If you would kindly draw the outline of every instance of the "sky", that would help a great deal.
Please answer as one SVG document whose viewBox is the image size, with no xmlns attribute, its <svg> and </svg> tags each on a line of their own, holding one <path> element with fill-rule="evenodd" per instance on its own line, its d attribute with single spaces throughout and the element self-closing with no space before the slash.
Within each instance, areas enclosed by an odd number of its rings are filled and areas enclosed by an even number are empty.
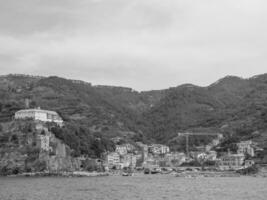
<svg viewBox="0 0 267 200">
<path fill-rule="evenodd" d="M 112 85 L 129 87 L 139 90 L 161 89 L 175 86 L 185 83 L 190 83 L 202 86 L 206 86 L 227 75 L 234 75 L 246 78 L 267 72 L 267 0 L 141 0 L 0 0 L 0 75 L 13 73 L 49 76 L 54 75 L 74 79 L 78 79 L 90 82 L 95 85 Z"/>
</svg>

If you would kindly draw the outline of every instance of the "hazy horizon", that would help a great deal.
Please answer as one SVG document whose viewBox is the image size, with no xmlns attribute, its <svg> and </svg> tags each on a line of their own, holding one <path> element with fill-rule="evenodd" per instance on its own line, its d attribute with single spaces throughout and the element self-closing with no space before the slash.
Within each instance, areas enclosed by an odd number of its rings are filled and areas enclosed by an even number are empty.
<svg viewBox="0 0 267 200">
<path fill-rule="evenodd" d="M 230 75 L 246 78 L 256 75 L 266 73 L 267 59 L 267 2 L 263 0 L 238 0 L 234 1 L 206 0 L 201 1 L 193 0 L 168 0 L 164 1 L 156 0 L 55 0 L 51 1 L 31 0 L 0 0 L 0 74 L 16 73 L 48 76 L 52 75 L 91 82 L 95 85 L 112 85 L 129 87 L 139 91 L 163 89 L 187 83 L 202 86 L 207 86 L 221 78 Z"/>
</svg>

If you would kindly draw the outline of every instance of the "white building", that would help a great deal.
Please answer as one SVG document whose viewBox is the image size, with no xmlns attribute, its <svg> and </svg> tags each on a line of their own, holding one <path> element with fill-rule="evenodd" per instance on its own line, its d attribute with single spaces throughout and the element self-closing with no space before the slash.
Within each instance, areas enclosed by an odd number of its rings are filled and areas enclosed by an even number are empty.
<svg viewBox="0 0 267 200">
<path fill-rule="evenodd" d="M 218 160 L 217 159 L 217 152 L 215 151 L 209 151 L 207 154 L 207 160 L 214 161 Z"/>
<path fill-rule="evenodd" d="M 25 119 L 30 118 L 32 119 L 41 121 L 46 122 L 54 122 L 60 125 L 64 124 L 63 123 L 63 121 L 61 117 L 56 112 L 52 111 L 45 110 L 39 109 L 27 109 L 25 110 L 21 110 L 16 112 L 15 115 L 15 119 Z"/>
<path fill-rule="evenodd" d="M 127 151 L 128 152 L 132 152 L 136 149 L 135 148 L 132 144 L 126 143 L 128 144 L 125 144 Z"/>
<path fill-rule="evenodd" d="M 168 163 L 170 164 L 168 165 L 172 165 L 173 163 L 177 163 L 175 164 L 180 165 L 186 161 L 186 155 L 183 153 L 175 152 L 171 152 L 173 153 L 169 153 L 165 154 L 165 157 L 164 157 L 167 162 Z"/>
<path fill-rule="evenodd" d="M 253 160 L 245 160 L 245 168 L 247 168 L 253 166 L 255 163 L 255 161 Z"/>
<path fill-rule="evenodd" d="M 239 143 L 237 143 L 238 149 L 237 151 L 240 155 L 241 153 L 246 154 L 246 153 L 253 157 L 255 156 L 255 154 L 253 146 L 253 142 L 250 140 L 246 141 L 242 141 Z"/>
<path fill-rule="evenodd" d="M 149 151 L 150 152 L 154 154 L 165 154 L 170 152 L 170 151 L 169 147 L 164 145 L 158 144 L 153 144 L 148 147 Z"/>
<path fill-rule="evenodd" d="M 159 163 L 158 160 L 157 160 L 152 157 L 148 157 L 147 160 L 144 161 L 143 166 L 145 168 L 158 168 L 159 167 Z"/>
<path fill-rule="evenodd" d="M 116 149 L 115 150 L 118 154 L 122 155 L 126 155 L 128 151 L 127 152 L 127 148 L 126 145 L 116 145 Z"/>
<path fill-rule="evenodd" d="M 115 152 L 110 152 L 112 153 L 108 153 L 107 157 L 107 161 L 108 165 L 110 168 L 114 166 L 119 165 L 120 161 L 120 156 L 119 154 Z"/>
<path fill-rule="evenodd" d="M 230 153 L 226 155 L 222 157 L 221 158 L 219 164 L 219 168 L 222 170 L 230 170 L 228 169 L 236 170 L 242 168 L 242 166 L 244 163 L 245 158 L 244 154 L 230 154 Z"/>
<path fill-rule="evenodd" d="M 128 154 L 124 156 L 123 157 L 121 160 L 121 164 L 122 162 L 123 167 L 136 167 L 136 165 L 137 159 L 135 155 L 131 154 Z"/>
</svg>

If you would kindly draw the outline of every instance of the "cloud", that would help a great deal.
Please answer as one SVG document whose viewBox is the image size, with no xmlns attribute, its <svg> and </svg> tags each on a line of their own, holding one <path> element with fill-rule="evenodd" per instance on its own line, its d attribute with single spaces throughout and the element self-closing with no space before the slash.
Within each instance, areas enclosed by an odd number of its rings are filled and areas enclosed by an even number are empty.
<svg viewBox="0 0 267 200">
<path fill-rule="evenodd" d="M 265 72 L 267 45 L 267 2 L 260 0 L 239 0 L 233 1 L 205 0 L 201 1 L 193 0 L 164 1 L 156 0 L 50 0 L 46 1 L 38 0 L 8 1 L 0 0 L 0 73 L 24 73 L 46 75 L 60 75 L 71 78 L 86 80 L 98 84 L 125 85 L 140 90 L 164 88 L 177 85 L 186 82 L 190 82 L 195 84 L 206 85 L 225 75 L 232 74 L 246 77 Z"/>
</svg>

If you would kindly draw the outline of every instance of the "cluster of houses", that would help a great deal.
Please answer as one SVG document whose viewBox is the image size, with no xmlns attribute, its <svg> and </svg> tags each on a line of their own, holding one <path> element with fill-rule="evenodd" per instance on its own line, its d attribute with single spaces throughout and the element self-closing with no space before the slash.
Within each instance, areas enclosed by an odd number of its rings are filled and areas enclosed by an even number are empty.
<svg viewBox="0 0 267 200">
<path fill-rule="evenodd" d="M 246 167 L 249 167 L 255 164 L 254 160 L 252 159 L 256 156 L 256 152 L 263 151 L 263 149 L 259 148 L 256 143 L 250 140 L 246 140 L 248 141 L 242 141 L 238 143 L 237 144 L 238 149 L 236 154 L 233 154 L 229 152 L 220 158 L 219 167 L 222 170 L 228 170 L 230 169 L 235 170 Z"/>
<path fill-rule="evenodd" d="M 116 149 L 115 152 L 111 152 L 107 153 L 106 158 L 107 165 L 109 169 L 121 169 L 126 167 L 130 167 L 134 168 L 137 167 L 152 168 L 168 166 L 173 166 L 172 162 L 173 163 L 180 164 L 185 161 L 185 153 L 178 153 L 170 152 L 170 148 L 168 146 L 160 144 L 155 144 L 147 145 L 140 142 L 136 142 L 135 145 L 127 143 L 119 145 L 116 145 Z"/>
<path fill-rule="evenodd" d="M 138 142 L 134 145 L 130 144 L 116 145 L 116 151 L 108 153 L 106 161 L 108 165 L 109 169 L 120 169 L 124 167 L 140 167 L 147 168 L 172 167 L 178 167 L 185 163 L 192 161 L 197 160 L 201 157 L 206 161 L 210 161 L 214 164 L 217 169 L 224 170 L 237 170 L 243 168 L 249 167 L 255 164 L 253 157 L 255 157 L 255 152 L 263 149 L 258 148 L 256 143 L 255 143 L 250 140 L 237 143 L 237 153 L 226 152 L 218 158 L 217 152 L 206 148 L 204 148 L 198 151 L 191 151 L 189 156 L 182 152 L 171 152 L 169 147 L 165 145 L 158 144 L 154 144 L 148 145 Z M 216 141 L 214 145 L 220 144 Z M 141 162 L 136 162 L 139 160 Z"/>
<path fill-rule="evenodd" d="M 164 155 L 166 155 L 171 152 L 170 151 L 169 147 L 164 145 L 158 144 L 147 145 L 140 142 L 138 142 L 133 145 L 133 144 L 128 143 L 117 145 L 116 146 L 115 152 L 111 152 L 107 153 L 106 158 L 107 165 L 109 169 L 121 169 L 127 167 L 131 167 L 133 168 L 138 167 L 142 167 L 147 164 L 149 163 L 151 165 L 155 165 L 159 163 L 160 159 L 156 159 L 156 158 L 160 158 Z"/>
<path fill-rule="evenodd" d="M 114 138 L 114 142 L 117 143 L 116 148 L 114 152 L 108 152 L 105 154 L 104 165 L 109 169 L 117 169 L 141 167 L 145 168 L 168 167 L 177 167 L 186 162 L 199 159 L 200 156 L 207 161 L 213 161 L 220 170 L 234 170 L 239 169 L 245 166 L 246 167 L 252 166 L 255 162 L 251 158 L 255 157 L 255 152 L 263 149 L 258 148 L 256 143 L 255 143 L 250 140 L 237 143 L 238 148 L 237 153 L 228 152 L 218 158 L 217 153 L 218 152 L 211 150 L 221 142 L 222 136 L 215 139 L 209 144 L 204 147 L 199 147 L 197 151 L 192 151 L 189 156 L 182 152 L 171 152 L 168 146 L 160 144 L 151 144 L 149 145 L 138 142 L 132 144 L 126 143 L 121 144 L 118 137 Z M 25 119 L 30 118 L 42 122 L 53 122 L 61 126 L 63 125 L 63 120 L 55 111 L 42 110 L 38 108 L 36 109 L 31 109 L 21 110 L 15 113 L 15 119 Z M 51 135 L 43 134 L 39 134 L 37 143 L 42 151 L 52 151 L 49 143 Z M 44 127 L 37 127 L 42 125 L 37 123 L 36 130 L 44 130 Z"/>
<path fill-rule="evenodd" d="M 116 147 L 115 152 L 110 152 L 106 154 L 106 158 L 107 166 L 109 169 L 121 169 L 131 167 L 131 168 L 135 168 L 136 166 L 138 156 L 141 157 L 135 149 L 135 147 L 131 144 L 127 143 L 127 144 L 120 145 L 116 145 Z"/>
</svg>

